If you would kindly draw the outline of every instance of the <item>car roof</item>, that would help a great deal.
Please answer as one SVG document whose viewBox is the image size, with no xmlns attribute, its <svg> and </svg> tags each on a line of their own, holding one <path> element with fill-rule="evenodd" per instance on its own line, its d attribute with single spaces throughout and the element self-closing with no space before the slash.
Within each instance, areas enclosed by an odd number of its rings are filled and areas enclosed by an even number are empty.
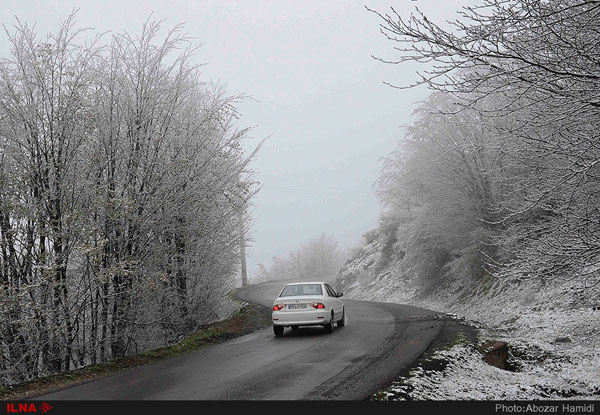
<svg viewBox="0 0 600 415">
<path fill-rule="evenodd" d="M 325 284 L 324 282 L 312 281 L 309 281 L 305 282 L 300 282 L 290 283 L 285 286 L 294 285 L 313 284 Z"/>
</svg>

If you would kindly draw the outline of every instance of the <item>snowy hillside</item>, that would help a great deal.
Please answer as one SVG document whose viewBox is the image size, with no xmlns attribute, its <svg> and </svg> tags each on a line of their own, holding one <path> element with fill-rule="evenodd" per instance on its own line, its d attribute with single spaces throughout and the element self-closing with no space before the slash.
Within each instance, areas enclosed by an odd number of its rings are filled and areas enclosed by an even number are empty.
<svg viewBox="0 0 600 415">
<path fill-rule="evenodd" d="M 388 399 L 560 399 L 564 398 L 597 399 L 600 394 L 600 286 L 586 287 L 579 281 L 556 281 L 551 284 L 538 280 L 520 281 L 496 280 L 489 276 L 468 284 L 446 272 L 435 287 L 417 275 L 405 272 L 408 268 L 401 256 L 392 256 L 382 268 L 382 250 L 385 245 L 385 237 L 378 233 L 373 232 L 368 243 L 356 251 L 338 275 L 338 286 L 350 298 L 406 303 L 466 318 L 479 327 L 479 344 L 491 339 L 508 342 L 512 371 L 499 369 L 486 364 L 476 346 L 460 341 L 449 350 L 440 351 L 432 358 L 445 360 L 447 364 L 442 371 L 417 368 L 408 376 L 401 379 L 379 398 Z"/>
</svg>

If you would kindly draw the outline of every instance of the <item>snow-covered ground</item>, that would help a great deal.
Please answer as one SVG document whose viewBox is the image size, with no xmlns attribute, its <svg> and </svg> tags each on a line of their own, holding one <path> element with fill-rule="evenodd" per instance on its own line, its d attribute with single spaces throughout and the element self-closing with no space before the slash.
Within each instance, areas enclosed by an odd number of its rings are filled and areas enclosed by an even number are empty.
<svg viewBox="0 0 600 415">
<path fill-rule="evenodd" d="M 482 360 L 481 355 L 472 345 L 462 343 L 454 346 L 450 349 L 436 352 L 432 358 L 448 361 L 444 371 L 426 370 L 421 367 L 416 368 L 406 377 L 399 379 L 385 391 L 378 395 L 378 399 L 393 400 L 401 399 L 424 400 L 451 399 L 466 400 L 508 400 L 535 399 L 598 399 L 598 369 L 600 362 L 597 356 L 590 356 L 580 361 L 574 362 L 567 356 L 554 355 L 547 357 L 540 365 L 538 362 L 522 367 L 519 372 L 511 372 L 488 365 Z"/>
<path fill-rule="evenodd" d="M 534 279 L 526 281 L 500 281 L 490 280 L 476 288 L 462 286 L 460 282 L 448 280 L 425 299 L 417 300 L 415 279 L 401 275 L 399 267 L 393 264 L 375 274 L 370 270 L 378 255 L 376 243 L 368 247 L 341 271 L 354 277 L 345 279 L 345 291 L 353 298 L 358 298 L 411 304 L 441 312 L 454 314 L 471 321 L 478 327 L 479 344 L 489 340 L 500 340 L 508 343 L 513 371 L 499 369 L 485 363 L 476 345 L 461 340 L 448 349 L 437 351 L 430 359 L 443 361 L 443 365 L 420 365 L 375 398 L 382 399 L 600 399 L 600 284 L 588 287 L 581 281 L 566 281 L 546 283 Z"/>
</svg>

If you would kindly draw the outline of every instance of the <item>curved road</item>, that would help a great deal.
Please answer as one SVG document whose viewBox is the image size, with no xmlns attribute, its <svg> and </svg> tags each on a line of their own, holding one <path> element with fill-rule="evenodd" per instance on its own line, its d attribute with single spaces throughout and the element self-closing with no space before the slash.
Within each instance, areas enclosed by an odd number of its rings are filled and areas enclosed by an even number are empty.
<svg viewBox="0 0 600 415">
<path fill-rule="evenodd" d="M 185 355 L 136 368 L 108 377 L 42 396 L 35 399 L 55 400 L 62 399 L 96 399 L 100 400 L 137 399 L 193 400 L 200 399 L 364 399 L 381 387 L 386 386 L 421 356 L 438 336 L 445 323 L 444 319 L 432 318 L 437 313 L 416 307 L 396 304 L 351 300 L 343 298 L 347 314 L 347 326 L 328 334 L 320 327 L 306 327 L 293 333 L 287 328 L 283 337 L 276 338 L 270 328 L 201 349 Z M 268 283 L 245 288 L 238 295 L 243 299 L 270 307 L 284 283 Z"/>
</svg>

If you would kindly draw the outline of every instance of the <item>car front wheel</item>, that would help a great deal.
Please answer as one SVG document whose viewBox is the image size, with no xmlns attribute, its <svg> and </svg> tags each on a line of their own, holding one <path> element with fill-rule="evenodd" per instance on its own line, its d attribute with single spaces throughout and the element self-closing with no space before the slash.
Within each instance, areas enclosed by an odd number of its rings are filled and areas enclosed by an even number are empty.
<svg viewBox="0 0 600 415">
<path fill-rule="evenodd" d="M 275 336 L 282 336 L 284 331 L 284 327 L 282 326 L 273 325 L 273 329 Z"/>
</svg>

